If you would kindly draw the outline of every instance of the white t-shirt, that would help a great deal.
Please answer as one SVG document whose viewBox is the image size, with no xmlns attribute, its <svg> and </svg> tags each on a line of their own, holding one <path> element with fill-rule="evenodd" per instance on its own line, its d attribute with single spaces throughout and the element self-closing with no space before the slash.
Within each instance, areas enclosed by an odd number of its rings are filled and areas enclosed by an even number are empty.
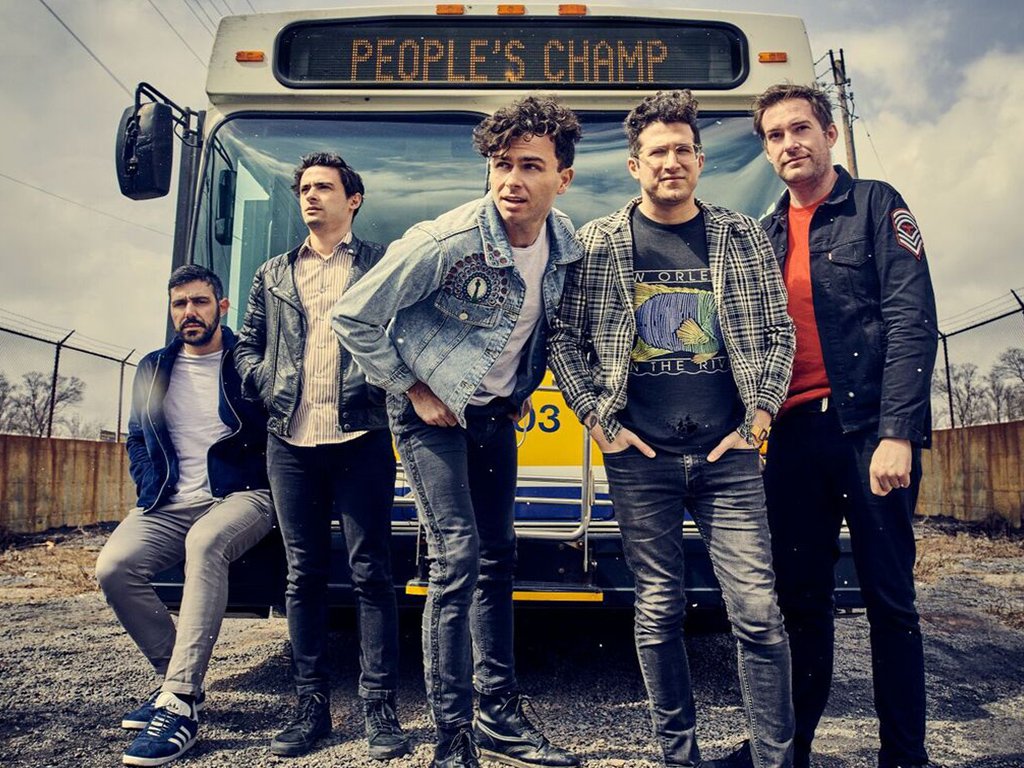
<svg viewBox="0 0 1024 768">
<path fill-rule="evenodd" d="M 211 498 L 207 464 L 207 452 L 214 443 L 230 433 L 230 428 L 221 421 L 218 410 L 219 404 L 220 370 L 223 350 L 203 355 L 192 355 L 187 352 L 187 346 L 183 346 L 174 364 L 164 402 L 164 415 L 179 464 L 179 477 L 176 491 L 168 500 L 172 502 L 197 501 Z"/>
<path fill-rule="evenodd" d="M 542 280 L 548 264 L 549 248 L 547 228 L 545 225 L 536 241 L 530 246 L 520 248 L 516 247 L 511 248 L 516 268 L 523 279 L 526 287 L 525 297 L 515 326 L 505 346 L 482 381 L 476 392 L 469 400 L 469 405 L 482 405 L 497 397 L 506 397 L 513 392 L 518 368 L 523 350 L 542 315 Z"/>
</svg>

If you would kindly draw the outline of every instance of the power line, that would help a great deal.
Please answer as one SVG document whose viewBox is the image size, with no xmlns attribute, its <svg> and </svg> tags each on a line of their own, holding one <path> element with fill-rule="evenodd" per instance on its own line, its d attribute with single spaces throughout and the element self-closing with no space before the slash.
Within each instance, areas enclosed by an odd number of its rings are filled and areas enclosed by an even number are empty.
<svg viewBox="0 0 1024 768">
<path fill-rule="evenodd" d="M 83 48 L 124 91 L 129 97 L 133 97 L 133 92 L 115 75 L 83 41 L 44 0 L 38 0 L 54 17 L 61 25 Z"/>
<path fill-rule="evenodd" d="M 246 2 L 249 6 L 253 13 L 256 13 L 257 11 L 250 0 L 246 0 Z"/>
<path fill-rule="evenodd" d="M 198 14 L 188 0 L 180 0 L 183 4 L 190 12 L 206 33 L 212 37 L 213 33 L 204 21 Z"/>
<path fill-rule="evenodd" d="M 149 0 L 149 3 L 152 7 L 163 20 L 171 30 L 192 54 L 200 65 L 205 69 L 206 65 L 196 51 L 191 47 L 187 41 L 170 22 L 169 20 L 158 7 L 153 0 Z"/>
<path fill-rule="evenodd" d="M 168 237 L 174 237 L 171 233 L 156 229 L 140 223 L 126 219 L 79 202 L 34 185 L 11 176 L 0 171 L 0 177 L 63 201 L 112 219 Z"/>
</svg>

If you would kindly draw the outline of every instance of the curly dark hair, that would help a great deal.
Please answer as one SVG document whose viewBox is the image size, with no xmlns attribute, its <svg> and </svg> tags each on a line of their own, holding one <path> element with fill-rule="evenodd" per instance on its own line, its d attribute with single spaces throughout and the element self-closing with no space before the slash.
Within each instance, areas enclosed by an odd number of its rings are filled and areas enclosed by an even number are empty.
<svg viewBox="0 0 1024 768">
<path fill-rule="evenodd" d="M 764 142 L 763 116 L 767 109 L 783 101 L 791 99 L 802 99 L 808 102 L 822 129 L 826 129 L 834 123 L 832 112 L 833 106 L 829 95 L 816 86 L 809 86 L 786 83 L 780 83 L 770 87 L 757 97 L 753 102 L 755 132 Z"/>
<path fill-rule="evenodd" d="M 559 104 L 552 95 L 529 95 L 498 110 L 492 115 L 484 119 L 473 131 L 473 142 L 476 149 L 486 158 L 506 152 L 514 139 L 548 136 L 553 140 L 560 171 L 573 165 L 575 153 L 575 146 L 582 137 L 582 129 L 578 118 L 572 110 Z"/>
<path fill-rule="evenodd" d="M 318 166 L 335 168 L 338 172 L 347 198 L 358 192 L 365 198 L 364 186 L 360 175 L 338 154 L 331 152 L 314 152 L 301 157 L 299 165 L 294 169 L 292 190 L 298 197 L 302 175 L 310 167 Z M 358 208 L 353 211 L 353 220 L 358 214 Z"/>
<path fill-rule="evenodd" d="M 650 125 L 655 122 L 668 123 L 684 123 L 690 126 L 693 133 L 695 145 L 700 148 L 700 133 L 697 121 L 698 113 L 698 102 L 688 88 L 683 90 L 659 91 L 646 97 L 628 113 L 623 124 L 628 142 L 629 154 L 634 157 L 638 156 L 640 148 L 639 135 Z"/>
<path fill-rule="evenodd" d="M 167 288 L 169 293 L 173 288 L 181 286 L 191 282 L 200 281 L 208 284 L 212 288 L 215 298 L 219 302 L 224 296 L 222 281 L 213 271 L 204 266 L 196 264 L 188 264 L 177 267 L 169 277 Z"/>
</svg>

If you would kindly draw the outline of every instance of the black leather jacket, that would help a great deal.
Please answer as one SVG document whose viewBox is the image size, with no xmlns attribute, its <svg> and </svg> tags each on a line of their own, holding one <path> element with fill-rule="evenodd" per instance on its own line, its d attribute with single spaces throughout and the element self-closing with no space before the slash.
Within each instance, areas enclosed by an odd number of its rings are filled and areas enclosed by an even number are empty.
<svg viewBox="0 0 1024 768">
<path fill-rule="evenodd" d="M 853 179 L 842 167 L 836 166 L 839 177 L 830 195 L 815 212 L 810 225 L 809 247 L 813 302 L 826 371 L 844 433 L 872 428 L 880 438 L 901 438 L 926 447 L 931 441 L 930 384 L 936 356 L 938 335 L 934 295 L 920 234 L 903 198 L 885 182 Z M 787 221 L 790 194 L 786 191 L 772 213 L 762 220 L 782 265 L 785 261 L 788 244 Z"/>
<path fill-rule="evenodd" d="M 242 392 L 245 397 L 264 402 L 269 413 L 267 431 L 280 436 L 289 436 L 291 423 L 301 396 L 302 367 L 305 347 L 307 320 L 294 280 L 294 264 L 299 252 L 298 248 L 265 261 L 256 271 L 235 353 L 236 364 L 242 380 Z M 341 355 L 338 424 L 345 432 L 387 428 L 383 391 L 369 384 L 349 353 L 338 343 Z M 353 238 L 348 247 L 353 256 L 349 285 L 360 279 L 383 255 L 383 246 Z"/>
</svg>

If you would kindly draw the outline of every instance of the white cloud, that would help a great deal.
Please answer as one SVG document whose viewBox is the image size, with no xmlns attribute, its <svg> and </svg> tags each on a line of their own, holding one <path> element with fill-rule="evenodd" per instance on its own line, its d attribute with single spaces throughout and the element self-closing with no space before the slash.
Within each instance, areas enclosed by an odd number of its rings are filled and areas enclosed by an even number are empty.
<svg viewBox="0 0 1024 768">
<path fill-rule="evenodd" d="M 941 318 L 973 307 L 1024 283 L 1024 262 L 1020 258 L 1020 183 L 1024 170 L 1024 141 L 1020 127 L 1024 122 L 1024 54 L 994 51 L 967 66 L 948 107 L 912 117 L 893 107 L 878 111 L 867 124 L 886 172 L 885 177 L 905 196 L 922 226 L 938 297 Z M 882 173 L 860 124 L 857 137 L 861 176 L 882 178 Z"/>
</svg>

